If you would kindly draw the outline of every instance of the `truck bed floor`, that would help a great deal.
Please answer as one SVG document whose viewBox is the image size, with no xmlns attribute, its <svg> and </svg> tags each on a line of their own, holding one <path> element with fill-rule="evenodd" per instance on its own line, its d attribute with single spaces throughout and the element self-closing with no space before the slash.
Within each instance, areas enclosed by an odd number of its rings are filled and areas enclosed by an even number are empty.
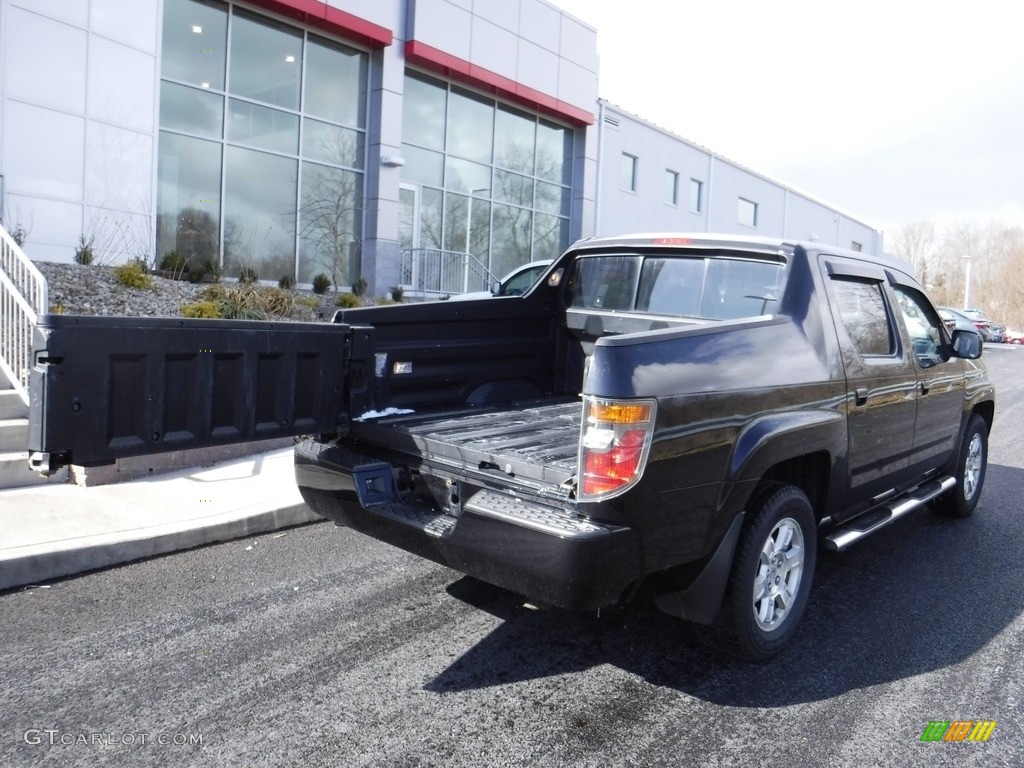
<svg viewBox="0 0 1024 768">
<path fill-rule="evenodd" d="M 492 470 L 515 476 L 557 485 L 576 475 L 581 416 L 580 398 L 561 398 L 555 401 L 549 399 L 482 407 L 467 406 L 461 409 L 387 416 L 354 423 L 352 432 L 362 438 L 407 453 L 423 456 L 432 462 L 470 469 Z"/>
</svg>

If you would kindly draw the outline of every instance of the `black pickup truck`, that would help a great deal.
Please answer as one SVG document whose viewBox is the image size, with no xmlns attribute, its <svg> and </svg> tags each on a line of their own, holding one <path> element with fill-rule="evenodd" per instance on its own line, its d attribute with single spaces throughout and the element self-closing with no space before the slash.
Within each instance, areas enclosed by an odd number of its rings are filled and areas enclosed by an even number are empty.
<svg viewBox="0 0 1024 768">
<path fill-rule="evenodd" d="M 818 544 L 837 552 L 925 504 L 959 518 L 974 512 L 984 480 L 995 393 L 980 360 L 982 341 L 974 332 L 949 332 L 904 263 L 807 243 L 737 237 L 640 235 L 580 241 L 563 253 L 524 296 L 364 308 L 339 312 L 333 323 L 316 325 L 176 320 L 125 321 L 46 316 L 37 330 L 30 424 L 32 460 L 37 469 L 106 462 L 122 456 L 296 433 L 296 480 L 307 504 L 325 518 L 540 602 L 568 609 L 597 610 L 645 594 L 667 613 L 719 627 L 732 652 L 749 659 L 777 653 L 796 628 L 811 588 Z"/>
</svg>

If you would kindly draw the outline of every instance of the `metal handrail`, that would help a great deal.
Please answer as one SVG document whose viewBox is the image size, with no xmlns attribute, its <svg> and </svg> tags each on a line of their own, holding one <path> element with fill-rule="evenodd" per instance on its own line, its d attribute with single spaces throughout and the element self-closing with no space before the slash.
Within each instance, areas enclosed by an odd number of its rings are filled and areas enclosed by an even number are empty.
<svg viewBox="0 0 1024 768">
<path fill-rule="evenodd" d="M 10 381 L 14 389 L 25 404 L 29 404 L 28 385 L 28 375 L 31 364 L 32 331 L 39 315 L 46 314 L 48 307 L 48 287 L 44 277 L 5 229 L 0 225 L 0 369 Z"/>
<path fill-rule="evenodd" d="M 481 261 L 466 252 L 427 248 L 415 248 L 401 251 L 401 281 L 408 295 L 418 297 L 441 296 L 488 290 L 495 278 Z"/>
</svg>

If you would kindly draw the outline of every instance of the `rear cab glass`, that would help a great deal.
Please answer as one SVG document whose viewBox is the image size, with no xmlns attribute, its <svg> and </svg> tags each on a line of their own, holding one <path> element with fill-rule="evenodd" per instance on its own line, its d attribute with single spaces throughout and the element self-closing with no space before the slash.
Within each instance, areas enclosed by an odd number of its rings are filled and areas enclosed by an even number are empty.
<svg viewBox="0 0 1024 768">
<path fill-rule="evenodd" d="M 783 261 L 742 256 L 693 254 L 670 256 L 659 254 L 633 254 L 585 255 L 578 258 L 570 290 L 570 309 L 625 312 L 649 315 L 717 320 L 728 320 L 772 314 L 780 297 L 786 265 Z"/>
</svg>

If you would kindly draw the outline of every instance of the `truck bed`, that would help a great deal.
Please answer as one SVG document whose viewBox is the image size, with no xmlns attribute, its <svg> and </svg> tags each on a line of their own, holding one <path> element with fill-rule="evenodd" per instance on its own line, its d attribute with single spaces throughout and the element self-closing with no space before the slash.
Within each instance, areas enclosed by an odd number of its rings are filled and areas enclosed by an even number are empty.
<svg viewBox="0 0 1024 768">
<path fill-rule="evenodd" d="M 576 476 L 581 418 L 581 403 L 579 397 L 560 397 L 482 407 L 471 406 L 370 418 L 353 423 L 353 436 L 424 460 L 433 465 L 446 465 L 458 470 L 499 472 L 509 476 L 557 486 Z"/>
</svg>

